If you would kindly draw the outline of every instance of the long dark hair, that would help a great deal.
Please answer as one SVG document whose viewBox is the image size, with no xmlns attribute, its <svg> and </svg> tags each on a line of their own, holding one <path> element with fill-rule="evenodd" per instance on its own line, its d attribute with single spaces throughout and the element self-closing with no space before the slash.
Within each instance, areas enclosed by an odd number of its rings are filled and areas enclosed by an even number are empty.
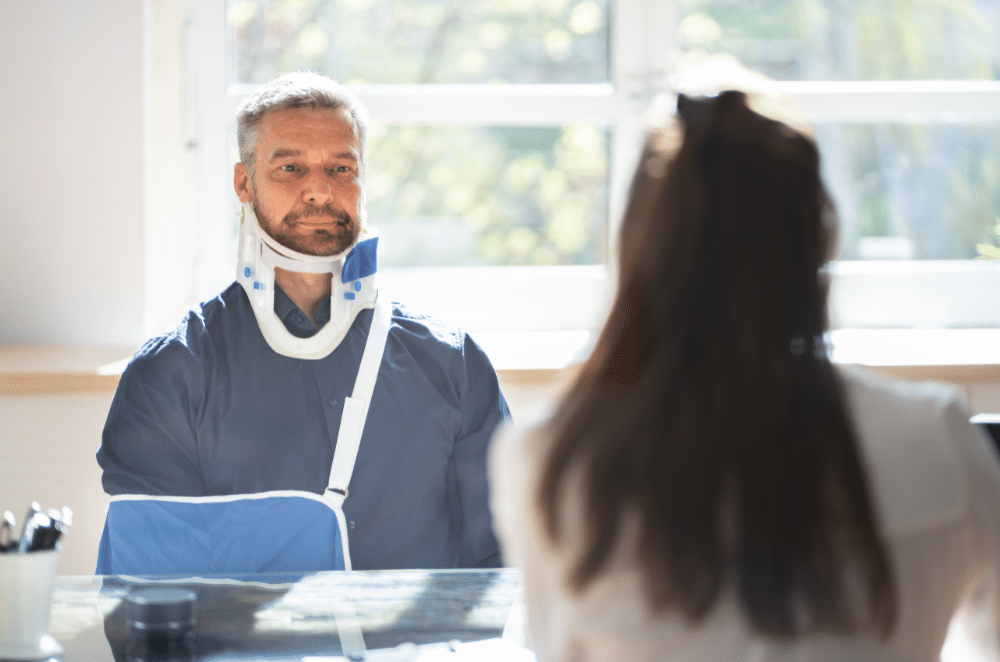
<svg viewBox="0 0 1000 662">
<path fill-rule="evenodd" d="M 834 234 L 833 208 L 820 179 L 818 150 L 810 137 L 750 110 L 743 92 L 726 92 L 709 100 L 679 99 L 682 143 L 671 152 L 660 146 L 664 134 L 651 134 L 633 181 L 621 233 L 618 293 L 597 345 L 549 425 L 555 441 L 543 471 L 538 499 L 551 537 L 560 541 L 559 501 L 569 468 L 578 467 L 583 478 L 588 541 L 577 558 L 570 585 L 581 591 L 605 569 L 627 509 L 639 514 L 638 559 L 646 574 L 649 602 L 655 610 L 675 609 L 695 623 L 706 617 L 724 590 L 733 589 L 752 628 L 779 639 L 818 633 L 892 632 L 897 614 L 892 568 L 880 535 L 843 387 L 821 344 L 826 324 L 826 284 L 822 272 Z"/>
</svg>

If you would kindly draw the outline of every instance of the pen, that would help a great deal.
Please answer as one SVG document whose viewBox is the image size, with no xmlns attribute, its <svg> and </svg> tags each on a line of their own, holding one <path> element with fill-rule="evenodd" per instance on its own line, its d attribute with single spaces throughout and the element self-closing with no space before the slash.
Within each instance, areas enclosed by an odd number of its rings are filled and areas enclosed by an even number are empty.
<svg viewBox="0 0 1000 662">
<path fill-rule="evenodd" d="M 61 514 L 58 510 L 50 509 L 47 514 L 48 519 L 48 523 L 41 523 L 35 530 L 32 542 L 28 549 L 29 552 L 47 550 L 53 548 L 60 533 L 59 528 L 61 521 Z"/>
<path fill-rule="evenodd" d="M 31 543 L 28 539 L 28 531 L 35 514 L 40 511 L 40 504 L 36 501 L 32 501 L 27 512 L 22 526 L 21 535 L 16 545 L 12 547 L 12 551 L 16 551 L 24 554 L 27 550 L 26 543 Z"/>
<path fill-rule="evenodd" d="M 65 534 L 72 525 L 73 511 L 68 507 L 64 506 L 61 511 L 61 518 L 56 527 L 56 531 L 49 547 L 47 548 L 51 549 L 55 548 L 56 544 L 62 535 Z"/>
<path fill-rule="evenodd" d="M 26 553 L 40 549 L 41 540 L 36 542 L 36 538 L 44 538 L 45 534 L 44 529 L 51 526 L 51 521 L 48 516 L 37 510 L 25 525 L 23 534 L 18 544 L 18 553 Z"/>
<path fill-rule="evenodd" d="M 42 509 L 37 501 L 32 501 L 26 514 L 22 527 L 21 535 L 19 541 L 23 543 L 30 523 L 34 515 Z M 21 551 L 18 546 L 18 551 Z"/>
<path fill-rule="evenodd" d="M 56 509 L 49 509 L 48 516 L 50 523 L 46 526 L 40 527 L 36 532 L 34 539 L 28 551 L 41 551 L 54 549 L 57 542 L 68 526 L 65 516 L 68 512 L 70 519 L 72 514 L 68 508 L 64 508 L 62 512 Z"/>
<path fill-rule="evenodd" d="M 3 518 L 0 522 L 0 553 L 6 552 L 12 549 L 16 546 L 16 541 L 13 537 L 16 521 L 12 511 L 6 510 L 3 514 Z"/>
</svg>

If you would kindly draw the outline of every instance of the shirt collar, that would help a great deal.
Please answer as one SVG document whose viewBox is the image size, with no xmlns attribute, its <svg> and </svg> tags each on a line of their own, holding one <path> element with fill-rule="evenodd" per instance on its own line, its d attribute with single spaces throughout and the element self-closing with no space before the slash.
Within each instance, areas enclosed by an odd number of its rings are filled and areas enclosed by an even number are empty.
<svg viewBox="0 0 1000 662">
<path fill-rule="evenodd" d="M 304 338 L 312 336 L 329 321 L 331 308 L 330 299 L 326 298 L 321 302 L 316 314 L 316 329 L 305 314 L 283 291 L 279 286 L 275 283 L 274 312 L 289 331 L 295 336 Z"/>
</svg>

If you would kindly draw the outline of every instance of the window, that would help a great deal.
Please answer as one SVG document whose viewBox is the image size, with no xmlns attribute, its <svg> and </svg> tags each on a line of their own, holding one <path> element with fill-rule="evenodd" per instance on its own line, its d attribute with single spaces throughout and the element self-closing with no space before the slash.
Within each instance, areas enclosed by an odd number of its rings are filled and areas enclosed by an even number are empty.
<svg viewBox="0 0 1000 662">
<path fill-rule="evenodd" d="M 234 199 L 228 177 L 235 158 L 231 122 L 240 99 L 280 70 L 313 68 L 346 82 L 368 107 L 373 119 L 367 178 L 370 222 L 382 232 L 382 285 L 392 296 L 481 332 L 557 332 L 595 328 L 608 302 L 616 229 L 651 98 L 670 89 L 670 76 L 705 55 L 730 56 L 782 82 L 814 122 L 829 185 L 842 219 L 841 258 L 833 269 L 832 321 L 841 327 L 1000 326 L 1000 263 L 977 261 L 977 244 L 995 244 L 1000 202 L 1000 83 L 1000 8 L 991 0 L 902 0 L 889 6 L 878 0 L 468 0 L 212 0 L 189 3 L 186 33 L 185 113 L 193 215 L 188 232 L 203 254 L 191 258 L 201 271 L 191 290 L 208 297 L 231 279 Z"/>
<path fill-rule="evenodd" d="M 826 169 L 825 176 L 841 212 L 841 259 L 970 259 L 977 256 L 976 244 L 997 239 L 993 230 L 1000 207 L 1000 131 L 986 91 L 995 91 L 1000 67 L 1000 5 L 986 0 L 968 0 L 946 3 L 917 0 L 890 3 L 861 0 L 818 3 L 811 0 L 682 0 L 678 39 L 684 50 L 680 67 L 711 54 L 727 54 L 776 79 L 789 82 L 788 89 L 803 96 L 823 94 L 831 106 L 811 108 Z"/>
</svg>

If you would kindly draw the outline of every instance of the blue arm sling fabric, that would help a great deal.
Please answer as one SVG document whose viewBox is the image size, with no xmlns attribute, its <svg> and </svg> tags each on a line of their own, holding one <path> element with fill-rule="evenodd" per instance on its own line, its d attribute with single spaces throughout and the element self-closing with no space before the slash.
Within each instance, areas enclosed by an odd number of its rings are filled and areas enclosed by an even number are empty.
<svg viewBox="0 0 1000 662">
<path fill-rule="evenodd" d="M 275 492 L 224 498 L 119 497 L 110 503 L 100 545 L 97 568 L 97 574 L 225 574 L 271 572 L 304 572 L 345 569 L 345 564 L 340 515 L 323 497 L 310 493 Z"/>
</svg>

